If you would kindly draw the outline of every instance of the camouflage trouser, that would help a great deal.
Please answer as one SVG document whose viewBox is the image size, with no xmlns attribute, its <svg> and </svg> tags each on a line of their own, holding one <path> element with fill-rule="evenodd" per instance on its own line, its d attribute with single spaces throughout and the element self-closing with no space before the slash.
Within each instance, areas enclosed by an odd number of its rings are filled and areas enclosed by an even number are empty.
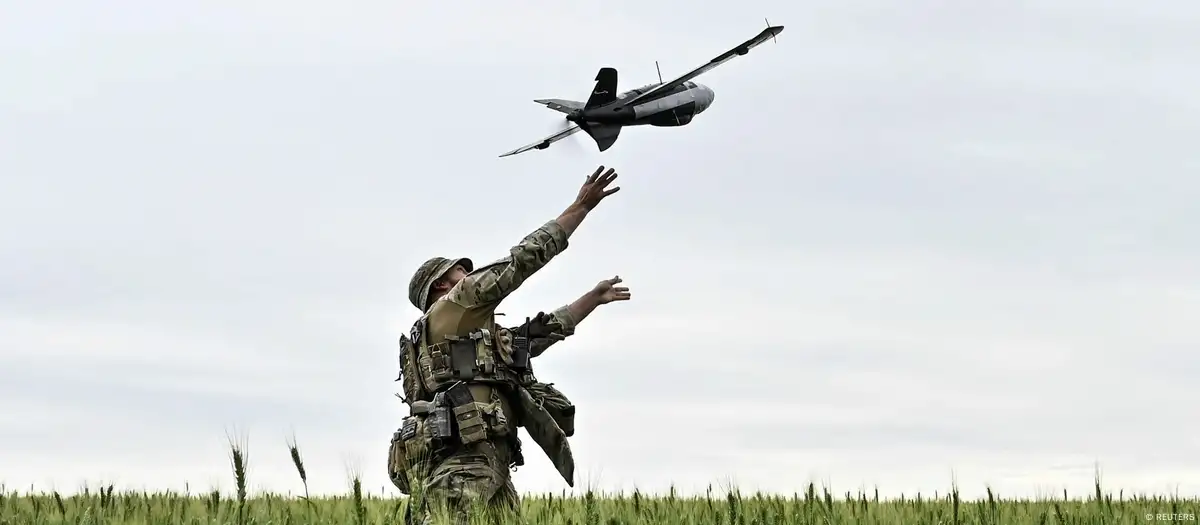
<svg viewBox="0 0 1200 525">
<path fill-rule="evenodd" d="M 467 524 L 469 515 L 484 512 L 513 516 L 519 511 L 519 496 L 512 482 L 509 465 L 514 454 L 512 445 L 505 441 L 497 440 L 474 444 L 452 454 L 438 464 L 423 482 L 423 504 L 412 512 L 416 522 L 424 524 L 432 523 L 432 514 L 443 508 L 449 512 L 454 524 Z"/>
</svg>

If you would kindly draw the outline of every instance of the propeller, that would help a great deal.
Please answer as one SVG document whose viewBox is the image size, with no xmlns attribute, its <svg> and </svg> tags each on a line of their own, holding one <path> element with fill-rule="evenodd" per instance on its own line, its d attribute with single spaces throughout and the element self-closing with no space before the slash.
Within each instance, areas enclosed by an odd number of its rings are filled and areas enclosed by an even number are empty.
<svg viewBox="0 0 1200 525">
<path fill-rule="evenodd" d="M 558 141 L 557 144 L 570 149 L 575 153 L 583 153 L 582 145 L 579 143 L 581 131 Z M 565 116 L 561 120 L 551 125 L 548 135 L 560 133 L 571 127 L 574 123 Z"/>
</svg>

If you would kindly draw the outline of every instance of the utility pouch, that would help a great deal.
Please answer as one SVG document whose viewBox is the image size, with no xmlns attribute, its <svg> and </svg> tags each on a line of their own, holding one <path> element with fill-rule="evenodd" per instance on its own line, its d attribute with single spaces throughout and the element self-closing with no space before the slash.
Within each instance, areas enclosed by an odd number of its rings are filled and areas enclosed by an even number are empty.
<svg viewBox="0 0 1200 525">
<path fill-rule="evenodd" d="M 437 391 L 440 386 L 452 378 L 452 372 L 448 345 L 443 342 L 428 347 L 418 359 L 423 385 L 428 393 Z"/>
<path fill-rule="evenodd" d="M 476 403 L 480 409 L 487 426 L 489 437 L 505 437 L 509 435 L 510 423 L 508 417 L 504 412 L 502 403 L 499 399 L 495 399 L 490 403 L 486 404 L 480 403 Z"/>
<path fill-rule="evenodd" d="M 393 435 L 389 448 L 388 461 L 388 470 L 389 478 L 393 483 L 402 493 L 407 495 L 411 494 L 411 486 L 410 479 L 411 463 L 407 451 L 406 444 L 402 437 L 402 431 L 397 431 Z"/>
<path fill-rule="evenodd" d="M 438 392 L 434 397 L 432 404 L 432 408 L 426 418 L 425 423 L 429 428 L 430 435 L 433 440 L 441 442 L 448 442 L 454 438 L 453 427 L 453 422 L 450 409 L 447 404 L 446 397 L 444 392 Z"/>
<path fill-rule="evenodd" d="M 456 336 L 447 336 L 447 342 L 449 357 L 450 379 L 465 380 L 470 380 L 476 377 L 478 370 L 476 363 L 476 345 L 474 341 L 469 339 L 461 339 Z"/>
<path fill-rule="evenodd" d="M 399 430 L 399 439 L 402 441 L 412 440 L 417 434 L 418 430 L 418 417 L 414 416 L 411 416 L 404 418 L 401 428 Z"/>
<path fill-rule="evenodd" d="M 404 402 L 409 403 L 427 397 L 424 382 L 420 379 L 416 347 L 413 341 L 407 337 L 402 335 L 399 340 L 399 356 L 400 372 L 396 381 L 402 381 L 402 387 L 404 394 Z M 414 327 L 415 334 L 418 327 Z"/>
<path fill-rule="evenodd" d="M 409 490 L 415 484 L 419 484 L 429 473 L 434 463 L 435 456 L 442 447 L 443 440 L 436 438 L 432 435 L 433 428 L 430 424 L 430 418 L 425 415 L 412 415 L 404 418 L 401 428 L 394 433 L 389 453 L 389 475 L 393 483 L 405 494 L 410 494 Z"/>
<path fill-rule="evenodd" d="M 550 384 L 537 382 L 526 387 L 536 402 L 542 406 L 568 438 L 574 434 L 574 427 L 576 408 L 563 393 Z"/>
<path fill-rule="evenodd" d="M 531 342 L 530 335 L 530 320 L 528 317 L 525 324 L 518 333 L 513 334 L 512 341 L 512 362 L 510 367 L 517 372 L 522 372 L 528 370 L 530 363 L 530 346 Z"/>
<path fill-rule="evenodd" d="M 487 439 L 487 428 L 482 413 L 476 404 L 472 395 L 466 383 L 458 382 L 444 392 L 446 403 L 454 415 L 454 419 L 457 425 L 458 436 L 463 445 L 469 445 Z"/>
<path fill-rule="evenodd" d="M 495 356 L 493 349 L 493 338 L 491 332 L 485 329 L 480 329 L 469 334 L 470 339 L 474 341 L 475 345 L 475 362 L 477 366 L 477 370 L 485 375 L 490 375 L 494 374 L 496 369 Z"/>
<path fill-rule="evenodd" d="M 427 464 L 439 447 L 439 440 L 434 438 L 431 434 L 431 429 L 427 424 L 428 420 L 420 416 L 411 416 L 406 418 L 400 430 L 400 437 L 404 444 L 410 467 L 420 464 Z"/>
</svg>

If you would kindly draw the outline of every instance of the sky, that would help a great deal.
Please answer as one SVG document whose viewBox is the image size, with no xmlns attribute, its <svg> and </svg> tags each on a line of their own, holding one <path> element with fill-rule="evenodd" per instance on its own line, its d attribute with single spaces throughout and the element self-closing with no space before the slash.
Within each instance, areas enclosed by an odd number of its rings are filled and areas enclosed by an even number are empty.
<svg viewBox="0 0 1200 525">
<path fill-rule="evenodd" d="M 0 481 L 10 488 L 69 491 L 103 482 L 139 489 L 231 490 L 228 438 L 247 442 L 252 490 L 302 491 L 285 445 L 295 435 L 315 493 L 343 493 L 355 472 L 373 492 L 398 495 L 386 478 L 386 448 L 406 409 L 396 396 L 397 340 L 419 315 L 407 300 L 407 282 L 419 263 L 436 255 L 491 261 L 570 204 L 584 178 L 600 164 L 618 169 L 621 191 L 591 213 L 565 251 L 502 303 L 510 321 L 566 304 L 605 278 L 620 275 L 634 300 L 602 306 L 567 340 L 537 359 L 538 374 L 577 404 L 576 489 L 703 492 L 707 486 L 792 493 L 812 482 L 840 491 L 879 488 L 881 495 L 944 492 L 955 482 L 968 497 L 991 487 L 1003 496 L 1089 491 L 1097 471 L 1112 490 L 1200 493 L 1200 321 L 1200 178 L 1199 3 L 1183 1 L 741 1 L 736 12 L 707 4 L 620 0 L 602 3 L 211 0 L 201 2 L 0 0 L 0 429 Z M 533 103 L 534 98 L 586 99 L 598 67 L 616 67 L 622 89 L 639 86 L 688 71 L 762 30 L 765 18 L 787 28 L 777 39 L 696 79 L 717 92 L 713 106 L 682 128 L 631 128 L 604 154 L 582 133 L 542 151 L 496 157 L 558 130 L 563 116 Z M 563 491 L 567 486 L 526 436 L 527 464 L 513 475 L 523 492 Z"/>
</svg>

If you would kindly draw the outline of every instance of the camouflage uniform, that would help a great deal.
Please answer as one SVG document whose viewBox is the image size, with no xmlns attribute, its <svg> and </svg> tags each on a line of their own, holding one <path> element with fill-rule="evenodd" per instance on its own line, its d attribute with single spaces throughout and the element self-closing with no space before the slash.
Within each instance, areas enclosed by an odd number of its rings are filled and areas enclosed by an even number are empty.
<svg viewBox="0 0 1200 525">
<path fill-rule="evenodd" d="M 526 236 L 505 258 L 475 270 L 470 259 L 432 258 L 420 267 L 410 283 L 409 296 L 413 304 L 425 313 L 401 339 L 401 378 L 410 414 L 394 435 L 389 452 L 389 473 L 394 484 L 407 495 L 418 491 L 427 505 L 446 505 L 464 523 L 469 506 L 483 502 L 489 508 L 516 511 L 519 497 L 511 480 L 511 471 L 524 463 L 516 428 L 524 426 L 572 487 L 574 460 L 566 438 L 573 434 L 574 407 L 560 391 L 535 379 L 530 361 L 555 342 L 573 334 L 575 323 L 565 305 L 515 328 L 498 327 L 495 310 L 500 302 L 568 246 L 567 233 L 553 220 Z M 431 284 L 459 263 L 470 273 L 443 296 L 428 304 Z M 429 519 L 427 506 L 422 513 Z"/>
</svg>

